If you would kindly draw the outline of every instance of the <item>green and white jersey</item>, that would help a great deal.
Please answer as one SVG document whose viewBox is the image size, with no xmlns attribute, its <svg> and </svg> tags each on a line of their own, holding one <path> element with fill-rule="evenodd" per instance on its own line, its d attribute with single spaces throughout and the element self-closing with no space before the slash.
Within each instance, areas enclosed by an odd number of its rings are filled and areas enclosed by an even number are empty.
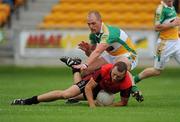
<svg viewBox="0 0 180 122">
<path fill-rule="evenodd" d="M 105 43 L 109 45 L 108 49 L 106 51 L 111 55 L 115 56 L 127 53 L 128 52 L 132 52 L 130 53 L 136 54 L 135 49 L 135 47 L 133 43 L 128 36 L 124 31 L 116 27 L 111 26 L 107 25 L 106 25 L 103 23 L 102 22 L 101 30 L 99 34 L 95 34 L 91 33 L 89 36 L 89 38 L 91 42 L 91 44 L 96 45 L 98 43 Z"/>
<path fill-rule="evenodd" d="M 173 22 L 177 17 L 177 15 L 174 7 L 168 7 L 164 2 L 160 2 L 162 3 L 157 7 L 155 15 L 155 25 Z M 168 29 L 167 29 L 159 32 L 159 35 L 162 40 L 177 40 L 179 36 L 178 35 L 178 27 L 173 27 Z"/>
</svg>

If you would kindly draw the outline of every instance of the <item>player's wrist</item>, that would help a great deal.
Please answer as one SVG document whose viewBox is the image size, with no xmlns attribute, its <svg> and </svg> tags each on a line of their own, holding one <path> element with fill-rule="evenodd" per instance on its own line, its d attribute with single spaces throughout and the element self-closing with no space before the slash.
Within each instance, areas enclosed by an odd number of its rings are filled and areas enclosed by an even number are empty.
<svg viewBox="0 0 180 122">
<path fill-rule="evenodd" d="M 82 64 L 87 68 L 88 68 L 88 64 L 86 63 Z"/>
</svg>

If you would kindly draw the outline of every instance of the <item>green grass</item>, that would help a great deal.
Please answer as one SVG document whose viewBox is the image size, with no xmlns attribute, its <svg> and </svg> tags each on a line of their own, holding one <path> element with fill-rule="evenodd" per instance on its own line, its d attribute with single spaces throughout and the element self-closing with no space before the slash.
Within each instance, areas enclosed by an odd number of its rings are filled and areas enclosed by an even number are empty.
<svg viewBox="0 0 180 122">
<path fill-rule="evenodd" d="M 0 66 L 0 122 L 91 122 L 95 121 L 108 122 L 180 122 L 180 68 L 174 69 L 166 69 L 160 77 L 156 77 L 147 79 L 138 84 L 139 88 L 143 91 L 144 98 L 145 96 L 145 101 L 141 103 L 136 102 L 135 99 L 131 98 L 128 106 L 124 107 L 98 107 L 94 109 L 89 108 L 86 101 L 79 104 L 73 105 L 66 105 L 62 99 L 58 101 L 49 103 L 42 103 L 37 105 L 27 106 L 11 106 L 10 104 L 13 99 L 18 98 L 25 98 L 44 93 L 45 92 L 56 89 L 64 89 L 72 84 L 72 78 L 71 71 L 65 68 L 29 68 L 11 67 L 13 66 L 5 67 Z M 143 69 L 138 69 L 135 73 L 140 71 Z M 119 95 L 117 95 L 116 98 L 117 100 Z"/>
</svg>

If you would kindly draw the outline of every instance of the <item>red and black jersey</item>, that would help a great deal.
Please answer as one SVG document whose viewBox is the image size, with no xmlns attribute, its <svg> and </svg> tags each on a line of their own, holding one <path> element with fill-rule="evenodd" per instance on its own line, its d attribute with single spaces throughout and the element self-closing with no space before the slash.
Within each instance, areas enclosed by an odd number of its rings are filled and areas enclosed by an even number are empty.
<svg viewBox="0 0 180 122">
<path fill-rule="evenodd" d="M 90 79 L 91 78 L 93 78 L 98 84 L 98 85 L 95 89 L 97 90 L 95 91 L 104 90 L 111 93 L 115 93 L 120 92 L 121 96 L 122 97 L 126 97 L 127 99 L 130 95 L 132 84 L 130 77 L 128 73 L 127 72 L 124 79 L 123 79 L 119 82 L 112 82 L 111 75 L 111 71 L 113 67 L 113 64 L 108 64 L 104 65 L 99 69 L 88 75 L 84 77 L 83 76 L 83 81 L 86 81 L 85 85 Z"/>
<path fill-rule="evenodd" d="M 113 67 L 113 64 L 105 64 L 107 65 L 103 65 L 100 70 L 98 70 L 92 75 L 94 80 L 99 84 L 100 88 L 108 92 L 112 93 L 116 93 L 129 88 L 133 85 L 132 84 L 130 77 L 128 73 L 127 72 L 124 79 L 123 79 L 119 82 L 112 82 L 111 75 L 111 71 Z"/>
</svg>

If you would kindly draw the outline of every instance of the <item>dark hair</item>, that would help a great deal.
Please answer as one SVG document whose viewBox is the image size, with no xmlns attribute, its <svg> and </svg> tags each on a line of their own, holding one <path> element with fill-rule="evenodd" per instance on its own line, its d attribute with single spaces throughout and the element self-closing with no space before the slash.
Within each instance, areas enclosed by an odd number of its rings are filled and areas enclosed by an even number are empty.
<svg viewBox="0 0 180 122">
<path fill-rule="evenodd" d="M 101 16 L 99 12 L 95 10 L 90 11 L 88 12 L 88 16 L 91 16 L 89 15 L 94 14 L 98 20 L 101 20 Z"/>
<path fill-rule="evenodd" d="M 115 63 L 113 67 L 117 67 L 117 70 L 120 72 L 124 72 L 125 71 L 126 72 L 127 71 L 127 67 L 126 63 L 125 63 L 121 61 L 120 61 L 116 63 Z"/>
</svg>

